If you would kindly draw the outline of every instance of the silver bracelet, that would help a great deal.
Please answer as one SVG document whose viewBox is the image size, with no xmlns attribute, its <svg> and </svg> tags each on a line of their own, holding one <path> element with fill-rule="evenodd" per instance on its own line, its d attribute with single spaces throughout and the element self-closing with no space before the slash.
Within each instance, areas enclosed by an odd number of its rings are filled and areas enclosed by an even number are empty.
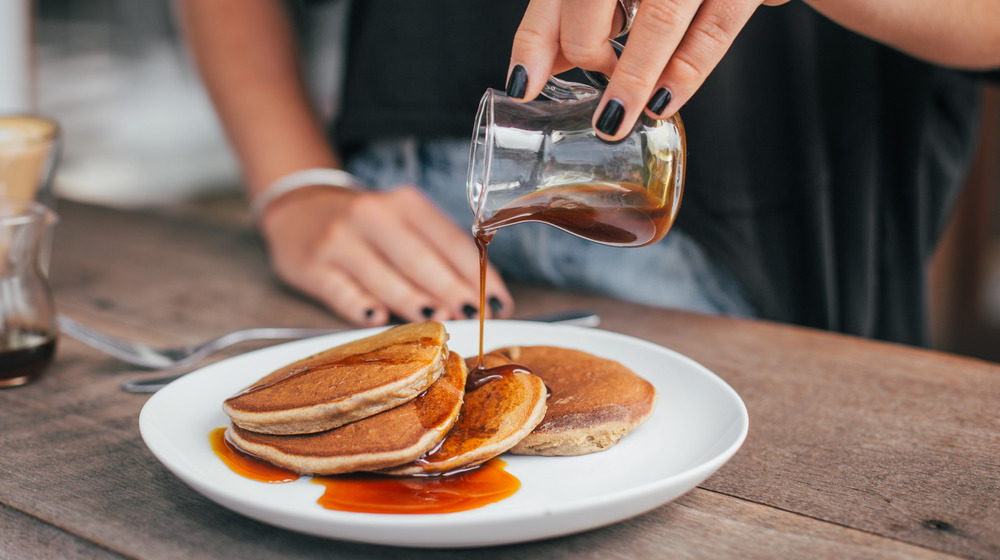
<svg viewBox="0 0 1000 560">
<path fill-rule="evenodd" d="M 299 189 L 316 186 L 340 188 L 352 190 L 365 190 L 365 185 L 359 180 L 348 172 L 338 169 L 328 168 L 314 168 L 297 171 L 284 176 L 271 183 L 268 187 L 251 199 L 250 206 L 250 212 L 255 221 L 259 221 L 266 209 L 280 198 Z"/>
</svg>

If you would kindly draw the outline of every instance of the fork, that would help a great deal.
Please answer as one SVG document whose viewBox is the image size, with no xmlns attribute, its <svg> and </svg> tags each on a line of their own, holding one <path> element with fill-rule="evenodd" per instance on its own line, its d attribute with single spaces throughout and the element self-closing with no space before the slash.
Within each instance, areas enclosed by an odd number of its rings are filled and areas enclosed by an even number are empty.
<svg viewBox="0 0 1000 560">
<path fill-rule="evenodd" d="M 212 353 L 224 348 L 241 342 L 253 340 L 283 340 L 305 338 L 339 332 L 347 329 L 315 328 L 284 328 L 272 327 L 250 328 L 231 332 L 200 344 L 175 347 L 155 347 L 144 343 L 120 339 L 106 334 L 76 321 L 64 315 L 58 315 L 60 331 L 92 347 L 128 363 L 150 369 L 162 369 L 181 368 L 193 365 Z"/>
<path fill-rule="evenodd" d="M 82 342 L 128 363 L 150 369 L 175 369 L 191 366 L 216 351 L 241 342 L 253 340 L 285 340 L 306 338 L 350 330 L 346 328 L 291 328 L 265 327 L 244 329 L 228 333 L 200 344 L 175 347 L 158 348 L 144 343 L 120 339 L 103 333 L 63 315 L 58 315 L 60 331 Z M 574 310 L 537 316 L 526 320 L 593 326 L 598 324 L 599 318 L 595 313 L 585 310 Z"/>
</svg>

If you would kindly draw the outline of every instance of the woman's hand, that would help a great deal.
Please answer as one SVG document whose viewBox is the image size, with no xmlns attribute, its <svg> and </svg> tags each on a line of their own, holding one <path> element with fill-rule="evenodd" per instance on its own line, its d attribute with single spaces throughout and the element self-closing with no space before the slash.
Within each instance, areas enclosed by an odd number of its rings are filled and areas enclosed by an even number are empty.
<svg viewBox="0 0 1000 560">
<path fill-rule="evenodd" d="M 641 0 L 624 51 L 618 59 L 607 39 L 616 36 L 622 28 L 622 8 L 617 0 L 531 0 L 515 36 L 508 82 L 508 95 L 526 100 L 535 99 L 549 76 L 576 67 L 602 72 L 611 78 L 594 116 L 593 126 L 604 139 L 620 139 L 629 132 L 643 110 L 655 118 L 665 118 L 676 112 L 694 93 L 719 62 L 749 18 L 760 5 L 779 5 L 789 0 Z"/>
<path fill-rule="evenodd" d="M 479 303 L 479 280 L 478 253 L 472 240 L 415 187 L 405 186 L 387 192 L 361 192 L 323 188 L 304 189 L 278 200 L 263 213 L 260 226 L 269 247 L 273 267 L 285 282 L 320 301 L 342 317 L 358 325 L 374 326 L 386 324 L 391 313 L 407 321 L 462 319 L 477 316 Z M 513 309 L 513 301 L 498 273 L 491 266 L 487 273 L 487 317 L 509 317 Z"/>
</svg>

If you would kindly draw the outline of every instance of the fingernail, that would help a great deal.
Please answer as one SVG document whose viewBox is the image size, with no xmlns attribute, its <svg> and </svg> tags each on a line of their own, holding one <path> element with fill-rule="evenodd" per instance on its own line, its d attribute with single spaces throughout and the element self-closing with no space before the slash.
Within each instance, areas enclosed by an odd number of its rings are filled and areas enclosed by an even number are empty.
<svg viewBox="0 0 1000 560">
<path fill-rule="evenodd" d="M 647 105 L 647 109 L 648 109 L 655 114 L 661 115 L 672 99 L 672 94 L 667 88 L 661 87 L 653 95 Z"/>
<path fill-rule="evenodd" d="M 522 65 L 518 64 L 512 70 L 506 85 L 506 92 L 507 96 L 512 98 L 521 99 L 525 96 L 527 83 L 527 71 Z"/>
<path fill-rule="evenodd" d="M 618 130 L 621 125 L 625 111 L 624 105 L 618 99 L 611 99 L 606 105 L 598 119 L 595 127 L 599 131 L 607 135 L 614 135 Z"/>
<path fill-rule="evenodd" d="M 422 316 L 426 319 L 430 319 L 434 315 L 436 310 L 432 307 L 426 306 L 421 309 Z"/>
<path fill-rule="evenodd" d="M 478 314 L 478 309 L 474 306 L 470 304 L 465 304 L 462 309 L 463 314 L 470 319 L 474 317 Z"/>
<path fill-rule="evenodd" d="M 500 299 L 495 296 L 490 296 L 489 303 L 490 309 L 493 314 L 497 314 L 502 311 L 504 307 L 503 303 Z"/>
</svg>

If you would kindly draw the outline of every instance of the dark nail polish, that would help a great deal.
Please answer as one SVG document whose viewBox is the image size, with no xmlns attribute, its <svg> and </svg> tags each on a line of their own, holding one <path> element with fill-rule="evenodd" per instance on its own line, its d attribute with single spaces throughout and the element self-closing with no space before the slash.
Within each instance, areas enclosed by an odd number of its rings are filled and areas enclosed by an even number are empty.
<svg viewBox="0 0 1000 560">
<path fill-rule="evenodd" d="M 434 315 L 436 310 L 432 307 L 426 306 L 421 309 L 422 316 L 426 319 L 430 319 Z"/>
<path fill-rule="evenodd" d="M 365 317 L 366 319 L 370 319 L 374 316 L 375 312 L 375 310 L 370 308 L 365 311 Z"/>
<path fill-rule="evenodd" d="M 521 99 L 525 96 L 527 83 L 527 71 L 522 65 L 518 64 L 512 70 L 506 86 L 506 92 L 507 96 L 512 98 Z"/>
<path fill-rule="evenodd" d="M 607 135 L 614 135 L 618 130 L 621 125 L 625 111 L 624 105 L 618 99 L 611 99 L 606 105 L 598 119 L 596 125 L 597 130 Z"/>
<path fill-rule="evenodd" d="M 490 296 L 489 303 L 490 309 L 493 314 L 497 314 L 502 311 L 504 307 L 503 303 L 500 299 L 495 296 Z"/>
<path fill-rule="evenodd" d="M 653 95 L 647 105 L 647 108 L 652 112 L 660 116 L 672 99 L 672 95 L 670 91 L 664 87 L 660 87 Z"/>
<path fill-rule="evenodd" d="M 466 318 L 472 318 L 478 315 L 478 309 L 474 306 L 470 304 L 466 304 L 462 307 L 462 311 Z"/>
</svg>

